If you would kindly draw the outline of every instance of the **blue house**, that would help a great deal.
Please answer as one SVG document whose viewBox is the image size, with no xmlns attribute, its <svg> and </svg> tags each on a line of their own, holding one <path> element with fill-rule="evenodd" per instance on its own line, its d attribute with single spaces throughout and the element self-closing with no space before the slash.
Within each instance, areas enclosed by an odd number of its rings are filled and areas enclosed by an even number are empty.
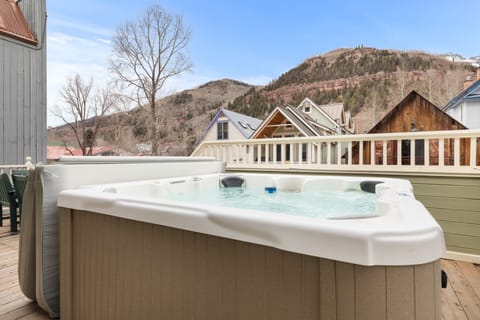
<svg viewBox="0 0 480 320">
<path fill-rule="evenodd" d="M 443 110 L 447 113 L 470 129 L 480 129 L 480 67 L 476 74 L 476 79 L 468 78 L 465 83 L 465 88 L 462 92 L 447 103 Z"/>
<path fill-rule="evenodd" d="M 249 139 L 254 132 L 262 122 L 262 120 L 225 109 L 219 109 L 218 111 L 209 124 L 203 134 L 199 142 L 221 140 L 244 140 Z"/>
</svg>

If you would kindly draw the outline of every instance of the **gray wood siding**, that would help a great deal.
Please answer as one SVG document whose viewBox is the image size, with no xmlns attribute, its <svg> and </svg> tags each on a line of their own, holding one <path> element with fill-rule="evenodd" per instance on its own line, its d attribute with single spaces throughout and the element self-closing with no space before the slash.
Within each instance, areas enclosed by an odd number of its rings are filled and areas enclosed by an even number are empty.
<svg viewBox="0 0 480 320">
<path fill-rule="evenodd" d="M 0 160 L 0 164 L 24 164 L 26 156 L 31 156 L 34 162 L 46 161 L 46 48 L 45 43 L 40 43 L 38 48 L 0 35 Z M 45 0 L 23 0 L 20 4 L 26 19 L 39 41 L 46 39 L 43 33 L 45 15 L 46 9 Z"/>
</svg>

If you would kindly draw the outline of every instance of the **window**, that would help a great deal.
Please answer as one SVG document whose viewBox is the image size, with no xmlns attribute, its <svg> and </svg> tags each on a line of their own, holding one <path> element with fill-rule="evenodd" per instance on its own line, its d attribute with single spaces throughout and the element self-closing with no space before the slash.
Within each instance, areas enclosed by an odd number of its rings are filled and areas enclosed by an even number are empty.
<svg viewBox="0 0 480 320">
<path fill-rule="evenodd" d="M 248 129 L 249 127 L 246 123 L 242 121 L 238 121 L 238 123 L 243 127 L 241 128 Z"/>
<path fill-rule="evenodd" d="M 228 140 L 228 122 L 226 121 L 222 121 L 224 122 L 218 122 L 217 125 L 217 140 Z"/>
<path fill-rule="evenodd" d="M 286 124 L 286 128 L 292 128 L 292 125 L 290 121 L 287 121 Z"/>
<path fill-rule="evenodd" d="M 304 109 L 305 114 L 306 113 L 310 113 L 311 111 L 311 110 L 310 106 L 305 106 Z"/>
</svg>

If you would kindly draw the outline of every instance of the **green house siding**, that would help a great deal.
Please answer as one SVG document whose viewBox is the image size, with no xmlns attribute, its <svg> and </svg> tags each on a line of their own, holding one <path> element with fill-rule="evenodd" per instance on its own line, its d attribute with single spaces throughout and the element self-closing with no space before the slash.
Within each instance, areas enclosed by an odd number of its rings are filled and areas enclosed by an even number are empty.
<svg viewBox="0 0 480 320">
<path fill-rule="evenodd" d="M 442 227 L 444 233 L 447 250 L 463 253 L 480 255 L 480 177 L 476 176 L 466 176 L 454 177 L 438 176 L 402 175 L 387 175 L 390 177 L 410 180 L 412 184 L 416 198 L 425 205 L 425 206 Z M 384 174 L 348 173 L 344 174 L 309 171 L 302 170 L 301 174 L 344 175 L 374 177 L 387 176 Z M 292 174 L 297 172 L 293 170 L 278 170 L 284 173 Z M 254 171 L 258 173 L 259 169 Z"/>
<path fill-rule="evenodd" d="M 424 204 L 439 223 L 444 231 L 447 248 L 447 250 L 480 255 L 480 178 L 476 177 L 455 178 L 443 177 L 410 177 L 417 199 Z"/>
</svg>

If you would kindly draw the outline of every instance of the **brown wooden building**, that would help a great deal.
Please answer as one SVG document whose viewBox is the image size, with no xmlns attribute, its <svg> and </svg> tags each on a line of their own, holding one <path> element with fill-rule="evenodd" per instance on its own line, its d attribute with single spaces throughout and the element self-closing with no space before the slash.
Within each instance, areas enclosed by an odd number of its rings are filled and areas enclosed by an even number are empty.
<svg viewBox="0 0 480 320">
<path fill-rule="evenodd" d="M 459 130 L 467 128 L 462 124 L 415 91 L 411 91 L 406 97 L 367 132 L 367 134 L 424 131 Z M 397 164 L 398 152 L 401 152 L 402 164 L 410 164 L 411 140 L 402 140 L 400 150 L 398 150 L 398 145 L 397 141 L 389 141 L 387 144 L 387 164 L 393 165 Z M 415 152 L 415 165 L 424 165 L 425 140 L 421 139 L 416 139 L 414 148 Z M 438 165 L 438 158 L 439 142 L 436 138 L 429 140 L 429 153 L 430 165 Z M 454 145 L 453 141 L 446 140 L 444 144 L 444 153 L 445 165 L 449 165 L 453 164 L 453 151 Z M 461 157 L 460 161 L 463 166 L 469 158 L 469 141 L 461 140 Z M 382 141 L 380 141 L 375 143 L 375 162 L 380 165 L 383 161 Z M 364 142 L 363 151 L 363 164 L 370 164 L 370 142 Z M 359 151 L 359 145 L 358 144 L 353 147 L 352 154 L 353 163 L 358 163 Z"/>
</svg>

